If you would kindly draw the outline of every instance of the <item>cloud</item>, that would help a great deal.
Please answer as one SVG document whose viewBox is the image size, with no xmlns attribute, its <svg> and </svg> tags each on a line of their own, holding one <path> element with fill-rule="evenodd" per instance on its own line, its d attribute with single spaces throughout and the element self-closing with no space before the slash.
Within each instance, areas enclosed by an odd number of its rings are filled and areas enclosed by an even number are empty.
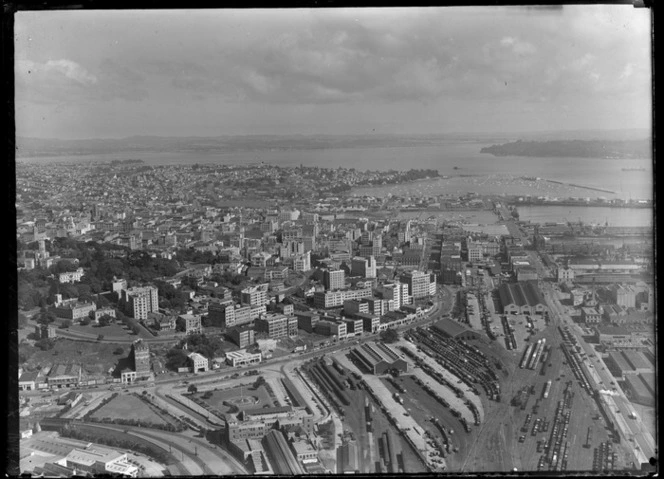
<svg viewBox="0 0 664 479">
<path fill-rule="evenodd" d="M 64 59 L 59 60 L 49 60 L 44 64 L 44 68 L 47 72 L 52 71 L 58 72 L 62 74 L 66 77 L 83 85 L 93 85 L 98 82 L 97 77 L 89 72 L 80 65 L 73 61 Z"/>
</svg>

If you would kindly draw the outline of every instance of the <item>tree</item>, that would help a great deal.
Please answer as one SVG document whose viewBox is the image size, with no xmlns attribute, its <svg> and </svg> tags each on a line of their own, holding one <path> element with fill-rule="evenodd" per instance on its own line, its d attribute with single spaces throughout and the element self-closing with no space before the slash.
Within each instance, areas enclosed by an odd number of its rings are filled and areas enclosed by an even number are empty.
<svg viewBox="0 0 664 479">
<path fill-rule="evenodd" d="M 396 330 L 392 328 L 388 328 L 380 333 L 380 339 L 385 343 L 393 343 L 399 340 L 399 336 Z"/>
<path fill-rule="evenodd" d="M 188 388 L 188 392 L 193 394 L 197 393 L 198 389 L 197 388 L 194 384 L 190 384 Z"/>
<path fill-rule="evenodd" d="M 266 383 L 265 379 L 263 376 L 259 376 L 253 384 L 252 386 L 254 390 L 258 389 L 261 386 Z"/>
<path fill-rule="evenodd" d="M 113 318 L 109 315 L 105 314 L 98 319 L 98 323 L 99 327 L 103 327 L 107 326 L 111 323 Z"/>
<path fill-rule="evenodd" d="M 104 335 L 103 334 L 99 334 L 97 338 L 97 341 L 102 341 L 104 339 Z"/>
<path fill-rule="evenodd" d="M 43 338 L 35 342 L 35 346 L 43 351 L 51 350 L 54 346 L 54 344 L 53 340 L 47 338 Z"/>
<path fill-rule="evenodd" d="M 55 314 L 51 311 L 47 311 L 45 312 L 40 312 L 37 318 L 37 322 L 41 324 L 48 324 L 53 323 L 56 319 L 57 318 Z"/>
<path fill-rule="evenodd" d="M 68 329 L 71 325 L 72 324 L 71 320 L 63 320 L 60 326 L 61 329 Z"/>
<path fill-rule="evenodd" d="M 134 322 L 134 324 L 132 324 L 131 329 L 133 333 L 133 334 L 137 335 L 140 333 L 141 329 L 138 323 Z"/>
<path fill-rule="evenodd" d="M 121 347 L 117 347 L 113 352 L 114 355 L 122 355 L 124 353 L 124 349 Z"/>
<path fill-rule="evenodd" d="M 184 350 L 175 348 L 169 350 L 166 355 L 166 367 L 171 370 L 177 371 L 178 368 L 186 366 L 188 362 L 188 358 L 187 354 Z"/>
<path fill-rule="evenodd" d="M 85 317 L 80 320 L 80 325 L 86 326 L 90 324 L 91 320 L 88 318 Z"/>
</svg>

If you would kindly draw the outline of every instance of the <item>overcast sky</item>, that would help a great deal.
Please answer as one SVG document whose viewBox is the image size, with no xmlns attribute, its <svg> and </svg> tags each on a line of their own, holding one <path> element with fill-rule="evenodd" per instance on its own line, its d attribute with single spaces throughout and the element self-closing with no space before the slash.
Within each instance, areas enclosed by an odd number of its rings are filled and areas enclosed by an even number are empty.
<svg viewBox="0 0 664 479">
<path fill-rule="evenodd" d="M 15 27 L 16 135 L 52 138 L 102 138 L 141 135 L 182 136 L 212 136 L 230 134 L 316 134 L 491 132 L 586 129 L 651 128 L 650 11 L 629 6 L 588 5 L 553 9 L 518 7 L 254 10 L 107 11 L 18 12 Z"/>
</svg>

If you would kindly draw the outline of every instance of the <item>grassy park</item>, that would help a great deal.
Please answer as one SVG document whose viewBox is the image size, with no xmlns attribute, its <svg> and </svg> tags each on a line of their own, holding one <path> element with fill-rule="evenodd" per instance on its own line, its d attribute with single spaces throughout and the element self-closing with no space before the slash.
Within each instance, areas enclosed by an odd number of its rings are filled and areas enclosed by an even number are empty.
<svg viewBox="0 0 664 479">
<path fill-rule="evenodd" d="M 130 420 L 138 420 L 152 424 L 159 425 L 165 425 L 170 423 L 151 409 L 144 401 L 133 395 L 119 395 L 103 406 L 92 415 L 92 419 L 101 420 L 104 418 Z"/>
</svg>

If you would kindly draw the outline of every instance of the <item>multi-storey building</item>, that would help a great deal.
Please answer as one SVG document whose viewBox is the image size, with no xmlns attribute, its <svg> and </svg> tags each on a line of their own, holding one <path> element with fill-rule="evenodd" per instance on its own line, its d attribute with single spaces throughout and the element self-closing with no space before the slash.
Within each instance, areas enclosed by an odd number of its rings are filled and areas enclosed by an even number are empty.
<svg viewBox="0 0 664 479">
<path fill-rule="evenodd" d="M 95 303 L 78 302 L 77 300 L 60 304 L 56 303 L 55 312 L 56 316 L 60 318 L 72 320 L 78 320 L 89 317 L 90 313 L 96 311 L 97 308 Z"/>
<path fill-rule="evenodd" d="M 294 314 L 298 321 L 298 328 L 303 330 L 309 333 L 312 333 L 316 323 L 320 320 L 320 316 L 318 314 L 308 311 L 302 312 L 297 310 Z"/>
<path fill-rule="evenodd" d="M 209 363 L 208 359 L 204 356 L 195 352 L 191 352 L 188 356 L 189 361 L 192 367 L 192 371 L 195 373 L 200 372 L 205 372 L 209 370 Z"/>
<path fill-rule="evenodd" d="M 618 305 L 627 308 L 636 308 L 636 301 L 637 291 L 632 287 L 628 285 L 623 285 L 619 284 L 613 286 L 610 290 L 611 295 L 611 299 Z"/>
<path fill-rule="evenodd" d="M 363 300 L 354 299 L 352 300 L 348 300 L 344 301 L 344 313 L 347 314 L 365 313 L 369 313 L 369 305 Z"/>
<path fill-rule="evenodd" d="M 430 294 L 430 284 L 432 281 L 432 277 L 429 273 L 417 271 L 412 271 L 410 272 L 406 272 L 401 276 L 400 281 L 408 285 L 409 294 L 414 299 L 420 299 L 428 297 Z M 435 284 L 435 276 L 433 281 Z"/>
<path fill-rule="evenodd" d="M 343 321 L 334 321 L 326 319 L 322 319 L 315 324 L 314 328 L 314 332 L 321 335 L 326 336 L 334 336 L 338 339 L 345 339 L 347 332 L 347 324 Z"/>
<path fill-rule="evenodd" d="M 290 317 L 279 314 L 266 314 L 255 321 L 255 328 L 257 332 L 263 332 L 267 333 L 268 337 L 272 339 L 279 339 L 298 335 L 298 319 L 295 317 Z"/>
<path fill-rule="evenodd" d="M 150 375 L 150 354 L 149 345 L 145 342 L 139 339 L 132 344 L 131 356 L 133 364 L 133 368 L 138 378 L 143 378 Z"/>
<path fill-rule="evenodd" d="M 235 327 L 230 329 L 226 333 L 230 340 L 241 348 L 244 348 L 255 343 L 255 335 L 253 327 L 249 325 L 243 325 L 245 326 Z"/>
<path fill-rule="evenodd" d="M 368 313 L 373 315 L 382 316 L 386 314 L 389 311 L 388 300 L 375 298 L 367 298 L 363 300 L 367 305 Z"/>
<path fill-rule="evenodd" d="M 346 290 L 336 291 L 314 292 L 314 306 L 317 308 L 330 308 L 343 306 L 345 300 L 368 298 L 372 296 L 372 292 L 371 288 L 361 288 L 363 289 Z"/>
<path fill-rule="evenodd" d="M 302 272 L 307 271 L 311 269 L 310 253 L 308 250 L 306 253 L 300 254 L 295 255 L 293 259 L 293 270 L 296 272 Z"/>
<path fill-rule="evenodd" d="M 268 284 L 263 284 L 250 287 L 246 288 L 241 291 L 241 301 L 243 305 L 258 306 L 264 305 L 268 303 L 268 298 L 267 294 L 268 290 Z"/>
<path fill-rule="evenodd" d="M 473 243 L 469 243 L 467 247 L 468 253 L 468 261 L 472 263 L 481 262 L 483 259 L 483 247 L 479 244 Z"/>
<path fill-rule="evenodd" d="M 330 291 L 334 291 L 344 289 L 345 285 L 345 273 L 342 269 L 334 270 L 328 270 L 330 269 L 324 271 L 323 279 L 323 283 L 326 289 Z"/>
<path fill-rule="evenodd" d="M 227 313 L 226 312 L 227 308 L 234 308 L 233 300 L 226 300 L 222 301 L 216 301 L 209 303 L 208 308 L 208 318 L 211 326 L 219 327 L 223 328 L 227 327 L 226 321 L 227 319 Z M 235 316 L 233 313 L 233 320 Z"/>
<path fill-rule="evenodd" d="M 124 305 L 125 312 L 132 317 L 136 319 L 147 319 L 148 313 L 157 312 L 159 308 L 158 297 L 158 289 L 153 286 L 145 286 L 131 288 L 121 291 L 121 301 Z"/>
<path fill-rule="evenodd" d="M 187 335 L 192 334 L 201 334 L 203 330 L 202 325 L 201 316 L 193 314 L 183 314 L 178 316 L 178 318 L 184 320 L 185 324 L 185 331 Z"/>
<path fill-rule="evenodd" d="M 364 330 L 363 323 L 363 319 L 344 319 L 342 320 L 346 325 L 346 336 L 361 335 Z"/>
<path fill-rule="evenodd" d="M 368 258 L 358 257 L 352 259 L 351 266 L 351 276 L 360 276 L 366 278 L 376 278 L 376 265 L 375 260 L 373 256 L 369 256 Z"/>
<path fill-rule="evenodd" d="M 72 283 L 79 282 L 84 275 L 85 274 L 83 268 L 78 268 L 77 271 L 60 273 L 58 279 L 60 283 Z"/>
</svg>

